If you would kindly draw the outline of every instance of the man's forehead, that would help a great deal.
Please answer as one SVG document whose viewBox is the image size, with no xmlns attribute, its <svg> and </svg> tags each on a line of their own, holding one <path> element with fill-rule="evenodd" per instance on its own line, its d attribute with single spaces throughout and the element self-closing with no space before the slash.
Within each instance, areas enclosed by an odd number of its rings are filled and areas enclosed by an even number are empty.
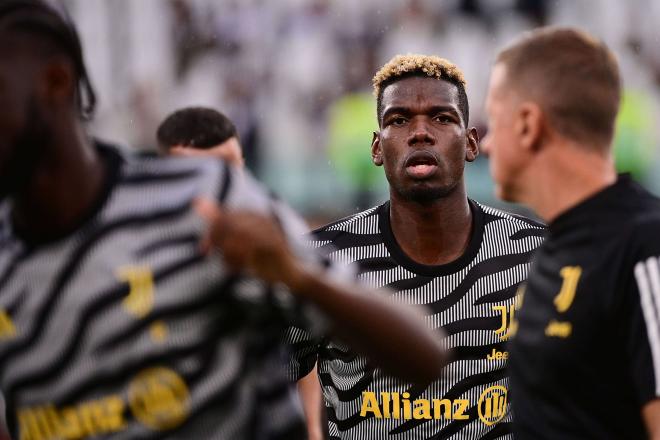
<svg viewBox="0 0 660 440">
<path fill-rule="evenodd" d="M 458 89 L 456 85 L 444 80 L 428 77 L 419 77 L 415 76 L 399 80 L 389 85 L 383 90 L 382 103 L 384 107 L 397 106 L 405 106 L 417 104 L 445 106 L 451 106 L 458 107 L 459 98 L 458 93 Z"/>
</svg>

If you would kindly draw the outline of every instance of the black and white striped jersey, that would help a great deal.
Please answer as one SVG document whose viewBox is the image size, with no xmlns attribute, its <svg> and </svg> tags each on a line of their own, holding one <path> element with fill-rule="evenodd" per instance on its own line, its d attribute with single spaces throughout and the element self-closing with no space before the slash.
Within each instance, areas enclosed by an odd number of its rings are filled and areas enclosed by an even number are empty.
<svg viewBox="0 0 660 440">
<path fill-rule="evenodd" d="M 374 287 L 388 287 L 394 291 L 394 299 L 406 303 L 424 305 L 428 309 L 427 322 L 430 328 L 442 327 L 447 335 L 445 345 L 453 350 L 453 359 L 445 368 L 441 379 L 424 388 L 413 386 L 389 377 L 337 341 L 313 339 L 300 329 L 289 329 L 288 337 L 294 350 L 291 372 L 296 380 L 309 372 L 316 360 L 328 414 L 331 438 L 368 440 L 397 439 L 484 439 L 511 438 L 511 414 L 509 410 L 508 379 L 505 372 L 508 354 L 504 345 L 515 313 L 514 301 L 519 284 L 526 279 L 531 255 L 543 239 L 543 225 L 469 201 L 473 217 L 473 230 L 468 247 L 462 256 L 448 264 L 437 266 L 422 265 L 411 260 L 398 245 L 390 227 L 389 202 L 318 229 L 312 236 L 313 244 L 326 252 L 333 261 L 356 266 L 361 280 Z"/>
<path fill-rule="evenodd" d="M 190 207 L 194 197 L 206 197 L 221 201 L 226 208 L 244 208 L 277 216 L 281 224 L 302 243 L 303 230 L 294 231 L 302 223 L 291 217 L 253 179 L 212 160 L 121 157 L 112 149 L 100 148 L 110 177 L 102 200 L 79 228 L 67 235 L 45 243 L 29 243 L 13 232 L 0 248 L 0 387 L 7 403 L 7 421 L 15 439 L 34 440 L 103 438 L 140 439 L 294 439 L 305 434 L 299 404 L 286 375 L 284 347 L 278 336 L 299 317 L 312 317 L 285 290 L 272 288 L 256 280 L 228 274 L 219 254 L 201 255 L 199 243 L 206 226 Z"/>
</svg>

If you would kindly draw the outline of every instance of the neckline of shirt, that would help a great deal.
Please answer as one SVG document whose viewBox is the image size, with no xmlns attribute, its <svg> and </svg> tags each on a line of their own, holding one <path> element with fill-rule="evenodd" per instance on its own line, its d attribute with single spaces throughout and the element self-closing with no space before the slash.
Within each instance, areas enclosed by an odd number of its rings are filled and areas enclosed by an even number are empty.
<svg viewBox="0 0 660 440">
<path fill-rule="evenodd" d="M 381 205 L 377 208 L 379 228 L 384 243 L 389 253 L 396 263 L 409 271 L 419 275 L 434 277 L 437 276 L 448 275 L 459 271 L 468 266 L 475 258 L 480 248 L 483 239 L 484 221 L 484 213 L 480 206 L 475 202 L 468 198 L 469 205 L 472 215 L 472 230 L 468 245 L 463 254 L 451 262 L 439 265 L 427 265 L 414 261 L 402 250 L 393 234 L 390 221 L 390 202 L 388 201 Z"/>
</svg>

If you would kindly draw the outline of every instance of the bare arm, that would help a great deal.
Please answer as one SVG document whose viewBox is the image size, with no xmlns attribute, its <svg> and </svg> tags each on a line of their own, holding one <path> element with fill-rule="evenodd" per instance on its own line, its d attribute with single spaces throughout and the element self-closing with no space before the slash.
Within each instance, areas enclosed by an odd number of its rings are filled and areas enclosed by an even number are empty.
<svg viewBox="0 0 660 440">
<path fill-rule="evenodd" d="M 217 205 L 207 201 L 199 201 L 196 207 L 199 213 L 210 222 L 210 235 L 207 245 L 218 247 L 223 253 L 226 262 L 231 269 L 247 272 L 272 283 L 282 282 L 301 299 L 315 304 L 331 321 L 333 333 L 348 343 L 356 350 L 371 358 L 376 364 L 388 372 L 405 380 L 425 384 L 438 378 L 447 358 L 446 353 L 440 344 L 438 332 L 427 329 L 420 309 L 402 304 L 395 304 L 380 292 L 351 283 L 333 280 L 322 270 L 310 267 L 293 254 L 281 230 L 273 220 L 263 216 L 246 212 L 221 212 Z"/>
<path fill-rule="evenodd" d="M 324 440 L 324 425 L 326 423 L 323 419 L 322 408 L 322 395 L 317 373 L 316 365 L 310 373 L 297 382 L 299 396 L 302 403 L 307 427 L 308 437 L 309 440 Z"/>
<path fill-rule="evenodd" d="M 642 409 L 642 415 L 647 429 L 648 435 L 649 440 L 660 440 L 660 399 L 656 399 L 647 403 Z"/>
</svg>

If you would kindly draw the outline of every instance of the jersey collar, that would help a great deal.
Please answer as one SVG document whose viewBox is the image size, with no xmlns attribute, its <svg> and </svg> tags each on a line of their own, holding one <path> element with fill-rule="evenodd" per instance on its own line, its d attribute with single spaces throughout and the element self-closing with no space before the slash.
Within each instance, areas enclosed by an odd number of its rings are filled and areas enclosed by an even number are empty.
<svg viewBox="0 0 660 440">
<path fill-rule="evenodd" d="M 483 211 L 479 205 L 470 199 L 468 199 L 469 204 L 472 215 L 472 233 L 467 247 L 463 254 L 454 261 L 440 265 L 427 265 L 416 262 L 406 255 L 397 242 L 391 229 L 390 216 L 390 203 L 389 201 L 378 207 L 379 227 L 384 243 L 388 250 L 391 256 L 399 265 L 412 272 L 420 275 L 433 277 L 451 274 L 459 271 L 468 266 L 475 258 L 481 246 L 483 237 L 484 223 L 484 215 Z"/>
</svg>

